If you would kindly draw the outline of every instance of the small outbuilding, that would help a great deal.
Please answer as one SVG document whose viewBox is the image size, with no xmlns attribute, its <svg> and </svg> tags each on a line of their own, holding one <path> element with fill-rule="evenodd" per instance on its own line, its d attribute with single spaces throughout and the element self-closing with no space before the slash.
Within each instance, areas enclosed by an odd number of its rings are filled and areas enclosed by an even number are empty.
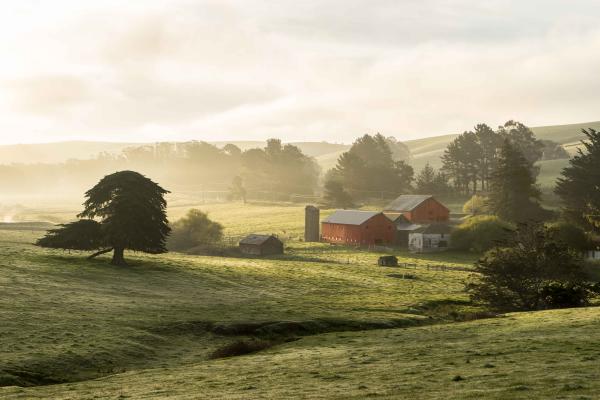
<svg viewBox="0 0 600 400">
<path fill-rule="evenodd" d="M 326 242 L 345 244 L 360 246 L 367 246 L 389 244 L 393 243 L 395 235 L 395 227 L 392 221 L 381 212 L 356 210 L 337 210 L 322 221 L 322 240 Z"/>
<path fill-rule="evenodd" d="M 413 223 L 408 220 L 403 214 L 399 213 L 393 213 L 383 212 L 394 224 L 396 229 L 395 232 L 395 236 L 394 245 L 403 248 L 408 248 L 409 238 L 410 233 L 422 228 L 422 225 Z"/>
<path fill-rule="evenodd" d="M 444 222 L 448 222 L 450 212 L 447 207 L 430 195 L 401 195 L 386 206 L 384 210 L 385 214 L 402 214 L 405 219 L 412 223 L 423 223 Z"/>
<path fill-rule="evenodd" d="M 378 265 L 381 266 L 398 266 L 398 258 L 394 256 L 380 256 L 378 260 Z"/>
<path fill-rule="evenodd" d="M 411 252 L 433 252 L 447 250 L 450 245 L 450 239 L 451 227 L 446 224 L 430 224 L 417 229 L 409 234 L 409 240 L 408 247 Z"/>
<path fill-rule="evenodd" d="M 239 242 L 239 249 L 243 254 L 261 256 L 283 254 L 284 252 L 284 246 L 282 241 L 273 235 L 252 234 L 247 236 Z"/>
</svg>

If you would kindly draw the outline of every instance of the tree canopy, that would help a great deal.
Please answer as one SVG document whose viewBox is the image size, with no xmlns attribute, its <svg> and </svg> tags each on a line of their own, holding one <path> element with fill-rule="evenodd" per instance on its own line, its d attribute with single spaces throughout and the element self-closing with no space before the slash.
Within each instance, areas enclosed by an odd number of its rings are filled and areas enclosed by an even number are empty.
<svg viewBox="0 0 600 400">
<path fill-rule="evenodd" d="M 577 155 L 569 161 L 569 165 L 562 171 L 562 175 L 558 180 L 556 192 L 563 202 L 563 210 L 567 218 L 588 230 L 600 233 L 600 132 L 591 129 L 582 131 L 588 139 L 582 142 L 583 149 L 579 149 Z"/>
<path fill-rule="evenodd" d="M 441 171 L 436 171 L 428 162 L 415 177 L 415 193 L 419 194 L 446 195 L 452 190 L 448 184 L 446 175 Z"/>
<path fill-rule="evenodd" d="M 384 193 L 392 196 L 409 190 L 414 174 L 413 168 L 403 161 L 396 161 L 388 139 L 379 133 L 373 136 L 365 135 L 356 140 L 350 149 L 338 158 L 337 164 L 332 173 L 328 174 L 328 179 L 334 179 L 341 183 L 344 189 L 350 192 L 353 196 L 362 197 L 367 197 Z"/>
<path fill-rule="evenodd" d="M 496 167 L 491 176 L 489 193 L 487 202 L 490 212 L 507 221 L 514 222 L 524 222 L 530 220 L 541 220 L 545 214 L 539 203 L 540 192 L 536 184 L 536 178 L 533 174 L 530 163 L 516 146 L 512 144 L 509 140 L 505 140 L 498 158 Z"/>
<path fill-rule="evenodd" d="M 451 180 L 456 190 L 463 194 L 473 194 L 480 190 L 485 191 L 489 190 L 492 174 L 497 165 L 501 147 L 505 141 L 509 141 L 513 146 L 521 151 L 534 175 L 537 175 L 537 170 L 534 164 L 542 157 L 543 143 L 536 139 L 532 131 L 522 123 L 510 120 L 495 131 L 486 124 L 477 124 L 472 131 L 467 131 L 455 138 L 447 147 L 442 157 L 443 169 Z"/>
<path fill-rule="evenodd" d="M 487 252 L 483 258 L 476 263 L 475 271 L 478 275 L 477 279 L 466 287 L 474 300 L 484 302 L 495 308 L 502 310 L 532 310 L 562 306 L 572 306 L 585 305 L 591 293 L 587 284 L 587 277 L 583 271 L 581 261 L 577 255 L 563 243 L 554 241 L 546 228 L 540 225 L 521 225 L 518 229 L 502 247 L 498 247 Z"/>
<path fill-rule="evenodd" d="M 81 220 L 51 231 L 36 243 L 43 247 L 83 250 L 106 248 L 96 254 L 113 251 L 112 265 L 125 265 L 124 253 L 126 249 L 154 254 L 167 252 L 165 245 L 166 238 L 170 231 L 166 214 L 166 201 L 163 196 L 169 192 L 150 179 L 134 171 L 121 171 L 106 176 L 97 184 L 85 193 L 84 209 L 78 216 Z"/>
<path fill-rule="evenodd" d="M 184 217 L 177 221 L 173 225 L 173 230 L 167 242 L 169 249 L 177 251 L 183 251 L 192 249 L 192 248 L 204 245 L 211 245 L 221 240 L 223 235 L 223 226 L 220 224 L 211 220 L 207 214 L 197 209 L 190 209 Z"/>
</svg>

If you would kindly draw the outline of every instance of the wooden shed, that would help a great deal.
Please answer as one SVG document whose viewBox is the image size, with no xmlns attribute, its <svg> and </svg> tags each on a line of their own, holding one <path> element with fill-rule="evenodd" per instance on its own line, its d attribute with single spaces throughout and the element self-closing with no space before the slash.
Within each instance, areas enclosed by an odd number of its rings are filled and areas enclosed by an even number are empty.
<svg viewBox="0 0 600 400">
<path fill-rule="evenodd" d="M 282 254 L 284 253 L 284 247 L 283 242 L 273 235 L 250 234 L 239 242 L 239 248 L 241 252 L 245 254 L 258 256 Z"/>
<path fill-rule="evenodd" d="M 394 223 L 381 212 L 353 210 L 338 210 L 322 221 L 322 239 L 327 242 L 364 246 L 388 244 L 392 244 L 395 236 L 395 228 Z"/>
<path fill-rule="evenodd" d="M 410 223 L 421 223 L 444 222 L 448 222 L 450 213 L 449 209 L 431 195 L 401 195 L 386 206 L 384 212 L 394 214 L 402 214 Z"/>
</svg>

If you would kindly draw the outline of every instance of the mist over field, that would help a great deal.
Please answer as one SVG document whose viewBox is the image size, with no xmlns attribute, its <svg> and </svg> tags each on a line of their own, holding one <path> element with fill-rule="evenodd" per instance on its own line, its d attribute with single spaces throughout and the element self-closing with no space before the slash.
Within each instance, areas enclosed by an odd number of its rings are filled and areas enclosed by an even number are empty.
<svg viewBox="0 0 600 400">
<path fill-rule="evenodd" d="M 4 2 L 0 23 L 0 399 L 506 399 L 596 399 L 600 390 L 600 189 L 600 3 L 594 0 L 421 0 L 260 1 L 256 0 L 59 0 Z"/>
</svg>

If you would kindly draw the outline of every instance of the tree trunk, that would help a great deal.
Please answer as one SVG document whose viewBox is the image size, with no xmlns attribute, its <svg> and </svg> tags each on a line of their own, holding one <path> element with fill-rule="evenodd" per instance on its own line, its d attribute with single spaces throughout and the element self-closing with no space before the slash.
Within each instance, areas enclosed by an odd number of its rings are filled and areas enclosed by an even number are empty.
<svg viewBox="0 0 600 400">
<path fill-rule="evenodd" d="M 115 247 L 114 250 L 113 257 L 111 263 L 112 265 L 121 266 L 125 266 L 128 264 L 125 262 L 124 255 L 124 248 L 122 247 Z"/>
<path fill-rule="evenodd" d="M 92 259 L 98 256 L 109 252 L 113 250 L 113 248 L 107 248 L 109 249 L 104 249 L 97 252 L 89 256 L 88 255 L 88 259 Z"/>
</svg>

